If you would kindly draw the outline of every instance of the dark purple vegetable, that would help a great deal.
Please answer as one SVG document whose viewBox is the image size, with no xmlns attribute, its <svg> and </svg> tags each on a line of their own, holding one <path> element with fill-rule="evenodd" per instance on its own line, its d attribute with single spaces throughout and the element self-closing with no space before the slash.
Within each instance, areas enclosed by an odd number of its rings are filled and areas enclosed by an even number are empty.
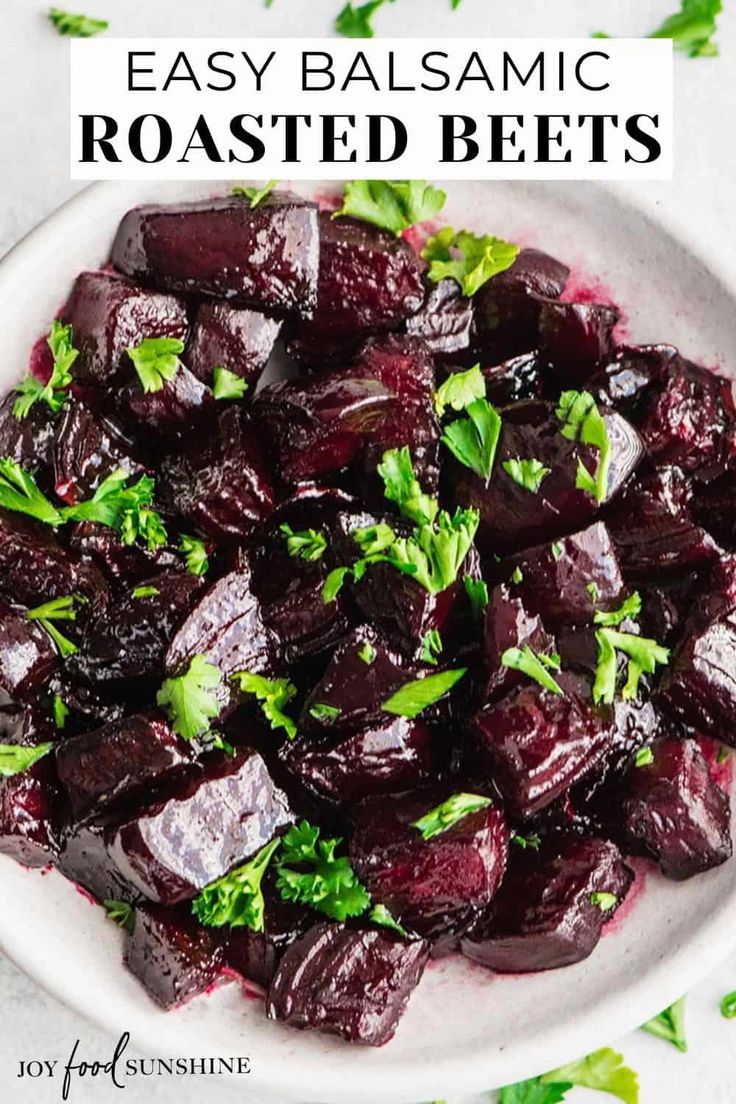
<svg viewBox="0 0 736 1104">
<path fill-rule="evenodd" d="M 161 571 L 169 569 L 183 569 L 181 556 L 168 547 L 159 547 L 152 551 L 140 544 L 128 545 L 123 543 L 117 531 L 97 523 L 80 522 L 69 529 L 69 544 L 77 552 L 87 559 L 96 563 L 114 582 L 127 585 L 131 588 Z"/>
<path fill-rule="evenodd" d="M 674 346 L 660 344 L 643 346 L 621 346 L 612 359 L 598 370 L 588 379 L 586 386 L 604 406 L 614 406 L 626 415 L 648 390 L 663 377 L 669 365 L 679 361 L 679 353 Z"/>
<path fill-rule="evenodd" d="M 41 691 L 48 681 L 58 662 L 57 652 L 50 637 L 37 621 L 27 619 L 25 610 L 16 609 L 0 601 L 0 696 L 5 695 L 8 701 L 28 700 Z"/>
<path fill-rule="evenodd" d="M 472 301 L 462 294 L 460 286 L 454 279 L 447 278 L 428 285 L 424 301 L 419 311 L 406 320 L 406 333 L 422 338 L 433 354 L 440 356 L 453 356 L 467 350 L 471 342 L 473 319 Z"/>
<path fill-rule="evenodd" d="M 224 957 L 226 965 L 247 980 L 267 988 L 285 951 L 314 924 L 316 914 L 306 907 L 283 900 L 274 885 L 273 877 L 268 872 L 263 881 L 264 909 L 264 931 L 256 932 L 246 927 L 226 929 L 223 940 Z"/>
<path fill-rule="evenodd" d="M 70 505 L 91 497 L 101 482 L 120 467 L 130 476 L 142 475 L 146 468 L 133 454 L 133 444 L 120 427 L 106 417 L 94 413 L 79 400 L 68 404 L 61 417 L 53 452 L 56 494 Z"/>
<path fill-rule="evenodd" d="M 50 600 L 76 593 L 85 596 L 96 610 L 102 609 L 107 599 L 108 589 L 105 579 L 96 567 L 63 548 L 57 541 L 49 527 L 4 510 L 0 510 L 0 593 L 30 607 L 34 607 Z"/>
<path fill-rule="evenodd" d="M 145 393 L 138 381 L 132 383 L 122 391 L 119 397 L 121 408 L 127 411 L 128 417 L 164 436 L 194 432 L 215 415 L 215 401 L 211 391 L 184 365 L 180 364 L 173 380 L 164 382 L 161 390 Z"/>
<path fill-rule="evenodd" d="M 556 387 L 560 389 L 586 387 L 595 369 L 614 352 L 614 344 L 612 334 L 619 317 L 617 309 L 604 305 L 583 303 L 562 303 L 558 301 L 544 301 L 541 306 L 539 318 L 539 360 L 549 367 Z"/>
<path fill-rule="evenodd" d="M 220 978 L 224 962 L 222 949 L 212 932 L 199 926 L 186 907 L 172 909 L 146 903 L 135 908 L 132 931 L 126 935 L 124 957 L 125 965 L 141 982 L 152 999 L 162 1008 L 169 1009 L 178 1006 L 209 989 Z"/>
<path fill-rule="evenodd" d="M 78 824 L 65 828 L 58 863 L 60 871 L 70 880 L 83 888 L 101 902 L 111 899 L 133 904 L 142 898 L 140 891 L 123 876 L 111 857 L 110 846 L 115 830 L 115 822 L 104 821 L 100 823 Z"/>
<path fill-rule="evenodd" d="M 36 404 L 23 419 L 16 418 L 12 411 L 18 396 L 15 391 L 11 391 L 0 404 L 0 456 L 14 460 L 27 470 L 36 472 L 36 479 L 45 492 L 52 486 L 53 449 L 59 418 L 44 404 Z"/>
<path fill-rule="evenodd" d="M 484 614 L 483 637 L 483 675 L 481 682 L 480 700 L 483 704 L 497 701 L 525 681 L 525 675 L 501 664 L 501 658 L 508 649 L 529 647 L 536 653 L 552 654 L 556 648 L 555 640 L 545 629 L 541 618 L 528 612 L 516 588 L 504 584 L 494 588 Z"/>
<path fill-rule="evenodd" d="M 198 308 L 189 342 L 184 357 L 189 370 L 204 383 L 211 384 L 215 367 L 222 367 L 246 380 L 253 391 L 270 356 L 282 325 L 280 321 L 254 310 L 233 308 L 223 303 L 204 303 Z"/>
<path fill-rule="evenodd" d="M 483 367 L 482 373 L 486 382 L 486 396 L 496 406 L 505 406 L 513 402 L 542 397 L 542 381 L 538 353 L 534 351 L 517 356 L 490 367 Z"/>
<path fill-rule="evenodd" d="M 48 753 L 25 770 L 10 777 L 0 779 L 0 853 L 7 855 L 26 866 L 41 867 L 56 861 L 59 849 L 61 821 L 61 798 L 53 755 Z M 7 705 L 0 707 L 0 744 L 30 748 L 49 741 L 53 736 L 50 728 L 36 710 L 26 706 Z"/>
<path fill-rule="evenodd" d="M 569 272 L 567 267 L 550 256 L 536 249 L 523 249 L 510 268 L 495 276 L 483 286 L 473 299 L 475 331 L 475 344 L 481 359 L 487 364 L 494 364 L 537 348 L 539 341 L 539 319 L 543 299 L 557 299 L 564 289 Z"/>
</svg>

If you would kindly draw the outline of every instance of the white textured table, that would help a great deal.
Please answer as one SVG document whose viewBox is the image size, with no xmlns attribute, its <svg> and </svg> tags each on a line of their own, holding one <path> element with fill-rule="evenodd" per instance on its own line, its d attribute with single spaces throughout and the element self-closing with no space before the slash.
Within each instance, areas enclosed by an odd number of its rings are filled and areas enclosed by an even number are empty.
<svg viewBox="0 0 736 1104">
<path fill-rule="evenodd" d="M 0 150 L 0 255 L 77 187 L 67 179 L 67 47 L 46 24 L 42 0 L 4 0 L 0 20 Z M 736 14 L 733 9 L 722 17 L 720 60 L 678 61 L 676 73 L 677 147 L 676 184 L 639 185 L 638 196 L 674 217 L 698 208 L 703 249 L 727 235 L 736 236 L 732 181 L 736 175 L 736 154 L 731 132 L 720 128 L 731 115 L 736 86 Z M 635 35 L 646 32 L 678 5 L 676 0 L 568 0 L 463 0 L 459 11 L 450 12 L 449 0 L 398 0 L 377 14 L 378 33 L 408 35 L 427 29 L 426 15 L 431 9 L 432 33 L 439 37 L 471 35 L 585 35 L 596 29 Z M 612 1042 L 639 1072 L 643 1088 L 642 1104 L 683 1104 L 701 1100 L 713 1104 L 732 1104 L 736 1097 L 736 1023 L 721 1019 L 717 1005 L 723 993 L 736 987 L 736 957 L 699 984 L 688 1000 L 689 1054 L 681 1055 L 668 1045 L 639 1032 Z M 127 35 L 274 35 L 313 36 L 329 33 L 331 20 L 343 0 L 275 0 L 267 11 L 260 0 L 125 0 L 68 0 L 70 8 L 109 18 L 114 32 Z M 76 1039 L 81 1038 L 86 1056 L 109 1057 L 112 1041 L 51 999 L 9 963 L 1 959 L 2 1029 L 0 1036 L 0 1101 L 15 1104 L 54 1104 L 61 1098 L 58 1080 L 17 1081 L 18 1062 L 27 1058 L 66 1059 Z M 126 1084 L 124 1104 L 227 1104 L 237 1098 L 232 1091 L 199 1078 L 167 1079 L 139 1078 Z M 75 1082 L 71 1099 L 77 1104 L 104 1104 L 121 1099 L 115 1089 Z M 582 1104 L 605 1098 L 577 1090 L 569 1096 Z"/>
</svg>

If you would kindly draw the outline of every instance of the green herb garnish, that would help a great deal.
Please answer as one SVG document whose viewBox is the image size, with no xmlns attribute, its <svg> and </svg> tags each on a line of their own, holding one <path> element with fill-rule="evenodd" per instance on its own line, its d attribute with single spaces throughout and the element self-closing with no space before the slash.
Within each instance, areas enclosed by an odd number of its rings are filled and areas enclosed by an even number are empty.
<svg viewBox="0 0 736 1104">
<path fill-rule="evenodd" d="M 323 703 L 316 703 L 309 708 L 309 713 L 314 719 L 322 721 L 332 721 L 338 718 L 341 714 L 340 708 Z"/>
<path fill-rule="evenodd" d="M 157 695 L 157 704 L 167 712 L 175 732 L 185 740 L 192 742 L 207 736 L 211 730 L 210 722 L 221 713 L 222 703 L 218 692 L 222 685 L 222 674 L 217 666 L 208 662 L 203 654 L 197 654 L 191 659 L 188 669 L 183 675 L 166 679 Z"/>
<path fill-rule="evenodd" d="M 608 492 L 608 484 L 611 461 L 611 446 L 605 421 L 598 408 L 594 398 L 589 392 L 567 391 L 562 393 L 556 412 L 558 418 L 562 424 L 561 433 L 568 439 L 597 448 L 599 452 L 599 460 L 595 478 L 587 469 L 579 459 L 575 487 L 592 495 L 599 504 L 605 500 Z"/>
<path fill-rule="evenodd" d="M 510 459 L 502 463 L 503 468 L 510 478 L 524 489 L 533 493 L 538 493 L 542 482 L 547 475 L 551 473 L 551 469 L 547 468 L 538 459 Z"/>
<path fill-rule="evenodd" d="M 216 366 L 213 370 L 213 395 L 216 400 L 238 400 L 243 398 L 249 386 L 245 379 L 233 372 L 222 366 Z"/>
<path fill-rule="evenodd" d="M 429 239 L 421 253 L 422 258 L 430 263 L 428 278 L 435 283 L 447 277 L 454 279 L 461 287 L 464 295 L 471 297 L 494 276 L 510 268 L 520 252 L 519 246 L 489 235 L 480 237 L 466 230 L 457 232 L 448 226 Z"/>
<path fill-rule="evenodd" d="M 54 623 L 56 621 L 76 621 L 76 614 L 75 603 L 83 601 L 77 594 L 54 599 L 37 607 L 26 611 L 27 619 L 38 622 L 54 642 L 61 657 L 65 658 L 76 653 L 77 649 L 76 645 L 61 633 Z"/>
<path fill-rule="evenodd" d="M 395 715 L 414 718 L 442 698 L 462 679 L 466 672 L 467 668 L 459 668 L 430 675 L 410 682 L 401 687 L 380 706 L 384 711 Z"/>
<path fill-rule="evenodd" d="M 241 692 L 255 696 L 264 715 L 274 730 L 282 728 L 291 741 L 296 737 L 297 731 L 295 722 L 282 710 L 294 698 L 297 692 L 296 688 L 289 680 L 282 678 L 273 680 L 244 670 L 231 675 L 232 679 L 238 683 Z"/>
<path fill-rule="evenodd" d="M 409 576 L 431 593 L 440 593 L 455 582 L 460 569 L 472 545 L 479 521 L 478 511 L 472 509 L 464 510 L 459 509 L 451 516 L 442 510 L 433 524 L 417 527 L 410 537 L 397 537 L 391 527 L 384 524 L 356 530 L 353 535 L 364 556 L 350 569 L 337 569 L 338 572 L 347 571 L 358 581 L 372 563 L 386 562 Z M 333 572 L 325 583 L 325 588 L 332 577 Z M 344 575 L 338 582 L 341 587 Z"/>
<path fill-rule="evenodd" d="M 423 638 L 421 652 L 421 659 L 425 662 L 433 666 L 437 666 L 437 657 L 442 653 L 443 647 L 442 641 L 439 632 L 435 629 L 428 631 Z"/>
<path fill-rule="evenodd" d="M 200 539 L 187 535 L 181 535 L 179 542 L 179 550 L 184 557 L 187 570 L 194 575 L 201 576 L 205 575 L 209 568 L 209 562 L 205 544 Z"/>
<path fill-rule="evenodd" d="M 617 650 L 628 657 L 627 680 L 621 692 L 623 700 L 635 700 L 638 695 L 640 677 L 645 673 L 653 674 L 658 665 L 665 665 L 669 662 L 670 650 L 650 639 L 604 627 L 596 631 L 596 639 L 598 646 L 598 659 L 593 690 L 594 703 L 612 703 L 615 697 L 617 680 Z"/>
<path fill-rule="evenodd" d="M 358 651 L 358 655 L 361 660 L 368 665 L 371 665 L 374 661 L 376 657 L 376 648 L 369 642 L 365 642 Z"/>
<path fill-rule="evenodd" d="M 431 524 L 435 520 L 438 510 L 438 503 L 434 498 L 424 493 L 415 475 L 410 451 L 407 445 L 400 449 L 391 449 L 384 452 L 381 463 L 377 466 L 377 471 L 384 484 L 384 494 L 387 499 L 397 504 L 403 516 L 419 525 Z"/>
<path fill-rule="evenodd" d="M 132 486 L 128 486 L 130 477 L 123 468 L 119 468 L 100 483 L 92 498 L 62 510 L 63 518 L 67 520 L 95 522 L 119 531 L 123 544 L 131 546 L 138 538 L 145 543 L 150 552 L 166 544 L 167 533 L 161 517 L 151 508 L 155 486 L 153 478 L 147 475 L 143 476 Z"/>
<path fill-rule="evenodd" d="M 510 669 L 518 671 L 526 675 L 544 688 L 558 695 L 563 695 L 563 690 L 549 672 L 551 670 L 560 671 L 560 665 L 559 656 L 555 655 L 550 656 L 536 653 L 527 645 L 522 648 L 513 647 L 506 650 L 501 657 L 501 665 Z"/>
<path fill-rule="evenodd" d="M 72 382 L 71 369 L 79 354 L 73 343 L 72 325 L 63 326 L 58 320 L 53 322 L 47 342 L 53 356 L 53 367 L 49 380 L 45 384 L 31 373 L 15 388 L 19 395 L 13 406 L 13 415 L 20 420 L 24 419 L 37 402 L 44 402 L 55 413 L 62 409 L 68 397 L 68 389 Z"/>
<path fill-rule="evenodd" d="M 553 558 L 557 563 L 562 558 L 563 552 L 563 545 L 558 541 L 552 542 L 551 550 Z"/>
<path fill-rule="evenodd" d="M 465 409 L 466 416 L 456 419 L 445 426 L 441 440 L 461 464 L 471 469 L 487 483 L 491 475 L 501 431 L 501 416 L 485 398 L 480 398 L 471 402 Z"/>
<path fill-rule="evenodd" d="M 525 835 L 515 833 L 511 838 L 512 843 L 524 850 L 528 849 L 536 851 L 540 849 L 541 839 L 537 833 L 532 832 Z"/>
<path fill-rule="evenodd" d="M 510 577 L 512 583 L 516 585 L 520 585 L 523 581 L 523 573 L 520 567 L 517 565 L 514 569 Z"/>
<path fill-rule="evenodd" d="M 127 932 L 131 932 L 133 928 L 135 917 L 135 910 L 133 906 L 126 902 L 114 899 L 105 899 L 103 903 L 106 910 L 107 917 Z"/>
<path fill-rule="evenodd" d="M 481 795 L 466 793 L 457 793 L 428 812 L 411 825 L 419 830 L 424 840 L 429 840 L 444 832 L 469 815 L 492 804 L 491 799 Z"/>
<path fill-rule="evenodd" d="M 278 864 L 277 888 L 284 899 L 307 905 L 324 914 L 341 922 L 349 917 L 361 915 L 370 905 L 370 896 L 355 875 L 347 857 L 337 857 L 336 852 L 343 842 L 340 838 L 320 839 L 320 829 L 305 820 L 289 829 L 282 839 L 282 849 Z"/>
<path fill-rule="evenodd" d="M 255 209 L 274 188 L 278 184 L 278 180 L 273 179 L 268 181 L 266 184 L 259 188 L 251 186 L 232 186 L 232 195 L 245 198 L 249 201 L 250 209 Z"/>
<path fill-rule="evenodd" d="M 288 524 L 284 523 L 279 528 L 280 532 L 286 539 L 288 554 L 293 557 L 299 557 L 308 562 L 318 561 L 327 549 L 327 540 L 322 532 L 312 529 L 296 532 Z"/>
<path fill-rule="evenodd" d="M 59 730 L 64 730 L 70 711 L 60 695 L 57 693 L 53 695 L 52 704 L 52 714 L 55 726 Z"/>
<path fill-rule="evenodd" d="M 160 591 L 156 586 L 150 585 L 142 585 L 135 588 L 132 592 L 132 597 L 135 599 L 140 599 L 148 597 L 154 597 L 159 595 Z"/>
<path fill-rule="evenodd" d="M 374 180 L 357 180 L 346 183 L 342 207 L 331 217 L 349 216 L 360 219 L 399 235 L 406 229 L 435 217 L 446 203 L 446 192 L 433 187 L 423 180 L 394 181 Z"/>
<path fill-rule="evenodd" d="M 639 768 L 650 765 L 654 760 L 654 756 L 651 747 L 647 746 L 637 750 L 635 757 L 635 766 Z"/>
<path fill-rule="evenodd" d="M 438 416 L 443 417 L 448 407 L 458 412 L 465 410 L 474 400 L 486 398 L 486 382 L 478 363 L 466 371 L 452 374 L 448 376 L 435 393 L 434 400 L 435 408 Z"/>
<path fill-rule="evenodd" d="M 687 1051 L 685 1020 L 685 997 L 682 997 L 652 1019 L 641 1025 L 641 1029 L 670 1043 L 683 1053 Z"/>
<path fill-rule="evenodd" d="M 681 0 L 681 10 L 670 16 L 654 31 L 646 37 L 658 39 L 671 39 L 677 51 L 687 54 L 690 58 L 713 57 L 718 55 L 718 45 L 712 40 L 717 30 L 717 18 L 723 9 L 722 0 Z M 605 38 L 611 37 L 600 32 L 592 37 Z"/>
<path fill-rule="evenodd" d="M 48 18 L 60 35 L 80 38 L 92 37 L 108 29 L 109 23 L 105 20 L 91 18 L 85 15 L 69 13 L 57 8 L 53 7 L 48 10 Z"/>
<path fill-rule="evenodd" d="M 584 1058 L 554 1070 L 542 1076 L 540 1080 L 544 1084 L 565 1084 L 582 1087 L 616 1096 L 625 1104 L 639 1104 L 639 1087 L 636 1073 L 624 1065 L 623 1056 L 609 1048 L 602 1048 Z"/>
<path fill-rule="evenodd" d="M 139 377 L 144 393 L 153 393 L 162 390 L 166 383 L 173 380 L 180 366 L 179 356 L 184 350 L 184 343 L 178 338 L 161 337 L 144 339 L 136 346 L 127 348 L 126 352 L 130 358 Z"/>
<path fill-rule="evenodd" d="M 365 3 L 356 7 L 349 1 L 336 17 L 334 26 L 337 33 L 346 37 L 357 38 L 373 38 L 375 33 L 372 24 L 372 18 L 376 11 L 383 7 L 387 0 L 369 0 Z"/>
<path fill-rule="evenodd" d="M 227 927 L 231 928 L 246 927 L 255 932 L 263 932 L 265 904 L 262 891 L 262 880 L 271 859 L 282 842 L 277 837 L 259 851 L 254 858 L 204 888 L 192 901 L 192 912 L 203 925 L 215 927 Z"/>
<path fill-rule="evenodd" d="M 3 457 L 0 461 L 0 507 L 29 516 L 55 527 L 63 523 L 64 519 L 61 512 L 50 502 L 39 488 L 34 478 L 12 459 Z"/>
<path fill-rule="evenodd" d="M 722 1016 L 727 1019 L 731 1019 L 736 1018 L 736 991 L 727 994 L 723 997 L 720 1003 L 720 1011 Z"/>
<path fill-rule="evenodd" d="M 375 904 L 368 915 L 368 920 L 378 925 L 386 928 L 395 932 L 403 937 L 408 937 L 408 933 L 395 919 L 387 908 L 382 904 Z"/>
<path fill-rule="evenodd" d="M 636 619 L 641 611 L 642 603 L 639 591 L 634 591 L 617 610 L 608 612 L 597 610 L 594 615 L 594 624 L 604 626 L 617 626 L 626 618 Z M 597 599 L 597 588 L 596 594 L 593 598 L 594 603 Z"/>
<path fill-rule="evenodd" d="M 54 743 L 48 742 L 30 747 L 16 745 L 0 744 L 0 778 L 7 778 L 12 777 L 27 770 L 51 751 Z"/>
<path fill-rule="evenodd" d="M 476 580 L 466 574 L 463 579 L 464 588 L 469 599 L 474 613 L 478 617 L 482 618 L 485 610 L 489 602 L 489 594 L 487 585 L 483 579 Z"/>
<path fill-rule="evenodd" d="M 599 908 L 603 913 L 608 912 L 615 908 L 618 903 L 618 897 L 614 894 L 607 892 L 598 891 L 590 893 L 590 903 Z"/>
</svg>

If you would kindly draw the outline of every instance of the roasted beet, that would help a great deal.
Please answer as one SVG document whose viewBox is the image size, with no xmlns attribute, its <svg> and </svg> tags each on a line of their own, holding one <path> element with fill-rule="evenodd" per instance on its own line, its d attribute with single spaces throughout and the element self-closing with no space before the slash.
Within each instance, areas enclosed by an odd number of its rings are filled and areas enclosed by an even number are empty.
<svg viewBox="0 0 736 1104">
<path fill-rule="evenodd" d="M 25 610 L 14 608 L 0 601 L 0 695 L 5 695 L 12 701 L 28 699 L 41 691 L 49 679 L 58 662 L 57 651 L 49 635 L 37 620 L 29 620 Z"/>
<path fill-rule="evenodd" d="M 495 276 L 483 286 L 473 299 L 475 331 L 475 343 L 481 358 L 487 363 L 497 363 L 536 348 L 539 342 L 539 320 L 542 298 L 556 299 L 564 289 L 569 272 L 567 267 L 548 255 L 535 249 L 523 249 L 510 268 Z"/>
<path fill-rule="evenodd" d="M 423 339 L 433 354 L 440 356 L 454 356 L 467 350 L 471 342 L 473 317 L 472 301 L 463 295 L 459 284 L 451 277 L 430 284 L 427 288 L 424 303 L 417 313 L 406 319 L 406 329 L 409 334 Z"/>
<path fill-rule="evenodd" d="M 111 899 L 132 903 L 141 899 L 140 890 L 127 881 L 111 858 L 109 847 L 115 832 L 114 821 L 88 824 L 75 824 L 67 828 L 63 835 L 58 865 L 64 876 L 84 889 L 102 902 Z"/>
<path fill-rule="evenodd" d="M 590 955 L 599 940 L 602 928 L 628 892 L 633 876 L 613 843 L 599 839 L 568 838 L 545 843 L 539 851 L 515 849 L 503 884 L 491 907 L 462 941 L 462 951 L 468 957 L 495 971 L 515 973 L 551 969 L 581 961 Z"/>
<path fill-rule="evenodd" d="M 705 486 L 699 486 L 697 492 L 690 500 L 690 509 L 698 525 L 702 526 L 722 547 L 736 552 L 736 472 L 728 471 Z"/>
<path fill-rule="evenodd" d="M 618 319 L 618 312 L 613 308 L 604 305 L 584 303 L 562 303 L 558 301 L 547 301 L 542 304 L 539 319 L 539 358 L 549 369 L 556 387 L 560 389 L 586 386 L 590 377 L 599 364 L 610 356 L 613 350 L 612 332 Z"/>
<path fill-rule="evenodd" d="M 368 339 L 361 347 L 355 358 L 355 364 L 366 374 L 378 380 L 393 394 L 402 400 L 422 400 L 428 403 L 432 400 L 435 387 L 434 364 L 428 345 L 418 337 L 390 334 Z"/>
<path fill-rule="evenodd" d="M 483 367 L 482 373 L 486 382 L 486 395 L 491 402 L 499 406 L 505 406 L 510 403 L 528 399 L 542 398 L 542 384 L 538 354 L 534 351 L 517 356 L 490 367 Z"/>
<path fill-rule="evenodd" d="M 214 755 L 201 774 L 178 784 L 170 793 L 133 814 L 117 827 L 110 845 L 110 854 L 122 876 L 150 899 L 165 904 L 173 904 L 192 897 L 206 885 L 222 876 L 235 865 L 248 859 L 273 838 L 277 830 L 287 825 L 291 819 L 285 795 L 274 785 L 260 756 L 246 747 L 233 756 Z"/>
<path fill-rule="evenodd" d="M 269 989 L 266 1007 L 268 1016 L 300 1029 L 317 1029 L 339 1035 L 348 1040 L 381 1047 L 392 1038 L 411 994 L 421 978 L 428 956 L 428 947 L 425 941 L 407 942 L 386 931 L 349 929 L 337 924 L 318 924 L 286 950 Z"/>
<path fill-rule="evenodd" d="M 61 799 L 53 756 L 50 751 L 28 768 L 9 777 L 0 778 L 0 853 L 8 855 L 26 866 L 39 867 L 55 861 L 58 855 L 61 823 Z M 52 735 L 48 727 L 36 710 L 21 706 L 0 706 L 0 745 L 32 747 L 49 741 Z"/>
<path fill-rule="evenodd" d="M 281 321 L 253 310 L 233 308 L 223 303 L 204 303 L 198 308 L 190 340 L 185 353 L 185 361 L 191 372 L 204 383 L 211 384 L 215 367 L 222 367 L 246 380 L 253 390 L 270 356 L 281 328 Z"/>
<path fill-rule="evenodd" d="M 256 932 L 247 927 L 233 927 L 226 930 L 223 941 L 225 964 L 244 978 L 265 988 L 270 984 L 280 960 L 286 950 L 311 927 L 317 915 L 307 907 L 283 900 L 275 888 L 273 878 L 267 873 L 263 883 L 264 907 L 264 931 Z"/>
<path fill-rule="evenodd" d="M 224 963 L 222 949 L 213 932 L 199 926 L 186 907 L 172 909 L 146 903 L 135 908 L 132 930 L 126 934 L 124 960 L 127 967 L 141 982 L 150 996 L 161 1007 L 169 1010 L 206 991 L 218 980 Z"/>
<path fill-rule="evenodd" d="M 126 355 L 127 348 L 138 346 L 144 339 L 167 337 L 185 341 L 189 329 L 185 305 L 173 296 L 160 294 L 146 290 L 111 272 L 84 272 L 77 278 L 70 298 L 63 312 L 63 321 L 73 326 L 73 341 L 80 354 L 73 366 L 74 379 L 79 382 L 110 385 L 123 365 L 128 373 L 130 362 Z"/>
<path fill-rule="evenodd" d="M 139 422 L 165 437 L 194 431 L 209 418 L 214 417 L 215 401 L 211 391 L 185 365 L 180 364 L 173 380 L 165 382 L 160 390 L 146 393 L 137 380 L 125 388 L 119 398 L 121 406 L 135 422 Z"/>
<path fill-rule="evenodd" d="M 253 209 L 246 198 L 233 196 L 175 205 L 139 207 L 127 213 L 119 226 L 112 251 L 114 266 L 130 276 L 167 291 L 191 293 L 225 299 L 264 310 L 295 311 L 305 317 L 311 316 L 316 302 L 319 247 L 316 205 L 288 192 L 271 192 Z"/>
<path fill-rule="evenodd" d="M 22 420 L 14 416 L 13 409 L 18 396 L 13 390 L 0 404 L 0 457 L 14 460 L 27 470 L 36 472 L 36 479 L 45 491 L 52 485 L 53 446 L 59 419 L 44 403 L 37 403 Z"/>
<path fill-rule="evenodd" d="M 675 346 L 661 345 L 623 346 L 618 349 L 615 356 L 593 374 L 586 382 L 586 386 L 604 406 L 614 406 L 626 415 L 636 402 L 642 398 L 653 384 L 661 380 L 669 365 L 679 359 L 679 354 Z"/>
<path fill-rule="evenodd" d="M 79 400 L 67 405 L 62 416 L 54 444 L 55 491 L 65 502 L 73 504 L 91 497 L 101 482 L 114 471 L 121 468 L 130 476 L 143 474 L 145 467 L 133 454 L 132 442 L 124 434 L 121 428 L 109 419 L 92 412 Z"/>
<path fill-rule="evenodd" d="M 95 731 L 85 733 L 64 741 L 57 749 L 56 758 L 58 774 L 69 796 L 74 815 L 77 819 L 99 811 L 115 803 L 144 793 L 147 788 L 174 777 L 194 764 L 194 747 L 175 735 L 162 716 L 151 711 L 118 720 Z"/>
<path fill-rule="evenodd" d="M 64 597 L 76 593 L 85 596 L 97 611 L 104 606 L 109 591 L 104 578 L 96 567 L 63 548 L 57 541 L 49 527 L 4 510 L 0 510 L 0 592 L 30 607 L 34 607 L 55 598 Z"/>
<path fill-rule="evenodd" d="M 431 939 L 466 927 L 470 919 L 489 905 L 502 881 L 506 865 L 509 834 L 502 812 L 495 804 L 469 814 L 429 839 L 413 824 L 448 796 L 435 788 L 399 796 L 395 795 L 363 801 L 355 813 L 355 828 L 350 849 L 352 865 L 375 900 L 385 905 L 404 926 Z"/>
<path fill-rule="evenodd" d="M 541 617 L 529 613 L 515 588 L 501 585 L 493 589 L 484 615 L 483 636 L 483 674 L 481 679 L 480 698 L 483 703 L 496 701 L 524 682 L 524 674 L 501 664 L 501 658 L 508 649 L 529 647 L 537 654 L 542 653 L 551 654 L 555 649 L 555 640 L 545 629 Z"/>
</svg>

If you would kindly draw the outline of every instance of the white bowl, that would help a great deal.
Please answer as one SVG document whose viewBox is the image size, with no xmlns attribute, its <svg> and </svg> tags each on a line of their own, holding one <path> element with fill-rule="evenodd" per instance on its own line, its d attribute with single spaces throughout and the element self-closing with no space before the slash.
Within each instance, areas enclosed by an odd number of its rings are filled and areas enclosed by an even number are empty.
<svg viewBox="0 0 736 1104">
<path fill-rule="evenodd" d="M 126 1030 L 143 1054 L 175 1056 L 250 1055 L 253 1074 L 236 1082 L 243 1098 L 275 1096 L 333 1104 L 395 1104 L 478 1091 L 529 1077 L 592 1050 L 645 1021 L 682 994 L 736 945 L 736 861 L 681 885 L 651 873 L 624 919 L 617 918 L 590 959 L 573 967 L 530 976 L 500 977 L 458 958 L 429 966 L 393 1041 L 382 1049 L 359 1048 L 315 1033 L 301 1033 L 264 1020 L 260 1001 L 244 999 L 237 985 L 229 985 L 172 1013 L 160 1012 L 121 964 L 121 933 L 62 876 L 26 870 L 0 856 L 0 949 L 49 992 L 117 1037 Z M 676 342 L 689 355 L 709 364 L 736 363 L 736 273 L 725 255 L 722 265 L 701 262 L 681 231 L 661 226 L 621 198 L 618 189 L 595 185 L 455 184 L 448 185 L 447 221 L 542 247 L 573 265 L 575 282 L 591 288 L 585 274 L 594 274 L 623 307 L 632 340 Z M 2 382 L 7 387 L 24 373 L 33 339 L 44 332 L 78 271 L 104 262 L 120 215 L 137 202 L 207 194 L 216 189 L 207 185 L 128 183 L 93 185 L 52 215 L 0 263 L 0 331 L 3 335 Z M 296 185 L 297 189 L 314 194 L 318 185 Z"/>
</svg>

